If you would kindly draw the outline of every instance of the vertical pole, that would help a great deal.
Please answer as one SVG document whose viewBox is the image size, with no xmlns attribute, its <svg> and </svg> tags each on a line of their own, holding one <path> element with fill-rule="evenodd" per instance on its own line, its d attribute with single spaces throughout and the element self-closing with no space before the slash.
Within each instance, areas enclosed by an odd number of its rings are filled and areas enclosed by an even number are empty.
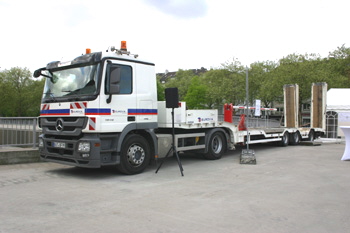
<svg viewBox="0 0 350 233">
<path fill-rule="evenodd" d="M 172 108 L 172 113 L 171 111 L 172 117 L 172 141 L 173 149 L 173 153 L 174 155 L 176 151 L 175 150 L 175 136 L 174 121 L 174 108 Z"/>
<path fill-rule="evenodd" d="M 250 140 L 249 129 L 248 122 L 249 124 L 249 91 L 248 74 L 248 68 L 246 65 L 246 123 L 247 139 L 247 152 L 249 149 L 249 144 Z"/>
<path fill-rule="evenodd" d="M 33 148 L 36 148 L 36 124 L 37 118 L 33 118 L 33 135 L 32 133 L 33 139 Z"/>
<path fill-rule="evenodd" d="M 4 124 L 5 126 L 5 119 L 0 119 L 0 123 L 1 127 L 2 131 L 1 129 L 2 133 L 2 138 L 1 136 L 2 139 L 1 146 L 3 146 L 5 141 L 4 137 L 5 135 L 4 131 L 5 129 Z"/>
<path fill-rule="evenodd" d="M 247 143 L 247 149 L 242 151 L 240 158 L 240 163 L 243 164 L 256 164 L 256 159 L 254 150 L 250 150 L 249 148 L 250 138 L 248 123 L 249 117 L 249 94 L 248 75 L 248 68 L 246 65 L 246 110 L 247 114 L 246 121 Z"/>
<path fill-rule="evenodd" d="M 184 176 L 183 171 L 182 163 L 181 163 L 175 144 L 175 136 L 174 119 L 174 108 L 172 108 L 172 146 L 173 156 L 175 155 L 177 160 L 180 171 L 182 176 Z"/>
</svg>

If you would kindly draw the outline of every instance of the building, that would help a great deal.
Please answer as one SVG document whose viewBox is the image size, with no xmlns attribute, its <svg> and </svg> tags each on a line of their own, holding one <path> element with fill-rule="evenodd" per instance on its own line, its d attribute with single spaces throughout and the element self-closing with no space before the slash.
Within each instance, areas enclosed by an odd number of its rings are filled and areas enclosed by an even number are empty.
<svg viewBox="0 0 350 233">
<path fill-rule="evenodd" d="M 157 73 L 156 75 L 161 77 L 160 80 L 161 83 L 165 83 L 171 79 L 171 78 L 175 78 L 176 76 L 177 71 L 173 72 L 169 72 L 167 69 L 164 73 Z M 200 75 L 205 73 L 209 70 L 205 69 L 207 68 L 201 67 L 201 69 L 190 69 L 193 73 L 195 75 Z"/>
<path fill-rule="evenodd" d="M 339 137 L 344 136 L 343 131 L 338 127 L 343 126 L 350 126 L 350 101 L 349 103 L 350 95 L 350 88 L 331 88 L 327 93 L 327 105 L 326 112 L 327 138 L 335 138 Z"/>
</svg>

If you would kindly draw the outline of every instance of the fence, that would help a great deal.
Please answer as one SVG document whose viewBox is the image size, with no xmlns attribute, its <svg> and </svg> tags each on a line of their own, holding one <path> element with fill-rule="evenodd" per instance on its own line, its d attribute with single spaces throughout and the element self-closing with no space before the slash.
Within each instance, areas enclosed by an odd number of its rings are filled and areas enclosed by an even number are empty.
<svg viewBox="0 0 350 233">
<path fill-rule="evenodd" d="M 39 130 L 37 126 L 37 117 L 16 117 L 12 118 L 6 117 L 0 117 L 0 147 L 8 146 L 33 147 L 33 148 L 37 147 L 37 139 L 39 134 Z"/>
</svg>

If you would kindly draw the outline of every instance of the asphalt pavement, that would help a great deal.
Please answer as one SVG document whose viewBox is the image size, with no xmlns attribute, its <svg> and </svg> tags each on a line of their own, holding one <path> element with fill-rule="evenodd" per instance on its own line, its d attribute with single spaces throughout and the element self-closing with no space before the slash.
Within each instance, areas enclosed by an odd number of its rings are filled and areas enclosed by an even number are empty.
<svg viewBox="0 0 350 233">
<path fill-rule="evenodd" d="M 229 233 L 236 232 L 318 232 L 350 232 L 350 161 L 341 161 L 345 144 L 324 144 L 320 146 L 298 146 L 278 147 L 270 145 L 252 145 L 251 149 L 255 150 L 257 165 L 243 165 L 239 163 L 241 148 L 226 154 L 220 160 L 208 161 L 193 155 L 180 156 L 185 173 L 182 178 L 176 159 L 171 158 L 165 162 L 157 174 L 154 173 L 157 167 L 154 163 L 142 174 L 130 176 L 120 174 L 111 168 L 101 169 L 83 169 L 52 163 L 39 163 L 8 165 L 0 166 L 0 233 L 23 232 L 85 232 L 137 232 L 147 233 L 188 232 L 225 232 Z"/>
</svg>

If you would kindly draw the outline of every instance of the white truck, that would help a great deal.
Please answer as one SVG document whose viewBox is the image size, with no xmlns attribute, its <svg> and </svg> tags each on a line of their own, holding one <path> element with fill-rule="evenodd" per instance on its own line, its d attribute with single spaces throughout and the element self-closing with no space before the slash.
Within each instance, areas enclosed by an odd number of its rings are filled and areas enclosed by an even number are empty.
<svg viewBox="0 0 350 233">
<path fill-rule="evenodd" d="M 39 137 L 39 150 L 42 160 L 60 163 L 80 167 L 96 168 L 113 165 L 117 167 L 122 173 L 129 174 L 141 173 L 149 164 L 152 159 L 165 157 L 172 144 L 172 122 L 171 109 L 166 108 L 165 102 L 157 102 L 155 65 L 151 62 L 139 59 L 138 55 L 132 54 L 126 49 L 126 42 L 122 42 L 121 50 L 111 46 L 106 52 L 96 52 L 92 53 L 88 48 L 86 53 L 68 62 L 52 62 L 34 72 L 34 77 L 44 76 L 46 79 L 40 111 L 39 123 L 42 133 Z M 174 146 L 178 152 L 189 151 L 201 153 L 208 159 L 219 159 L 225 151 L 234 149 L 237 144 L 254 143 L 278 141 L 284 146 L 299 143 L 302 138 L 313 138 L 324 131 L 324 126 L 301 129 L 297 125 L 274 128 L 252 128 L 248 131 L 239 129 L 237 125 L 223 121 L 218 121 L 218 110 L 186 110 L 186 102 L 180 102 L 181 106 L 174 111 L 175 141 Z M 287 115 L 285 121 L 291 118 Z"/>
</svg>

